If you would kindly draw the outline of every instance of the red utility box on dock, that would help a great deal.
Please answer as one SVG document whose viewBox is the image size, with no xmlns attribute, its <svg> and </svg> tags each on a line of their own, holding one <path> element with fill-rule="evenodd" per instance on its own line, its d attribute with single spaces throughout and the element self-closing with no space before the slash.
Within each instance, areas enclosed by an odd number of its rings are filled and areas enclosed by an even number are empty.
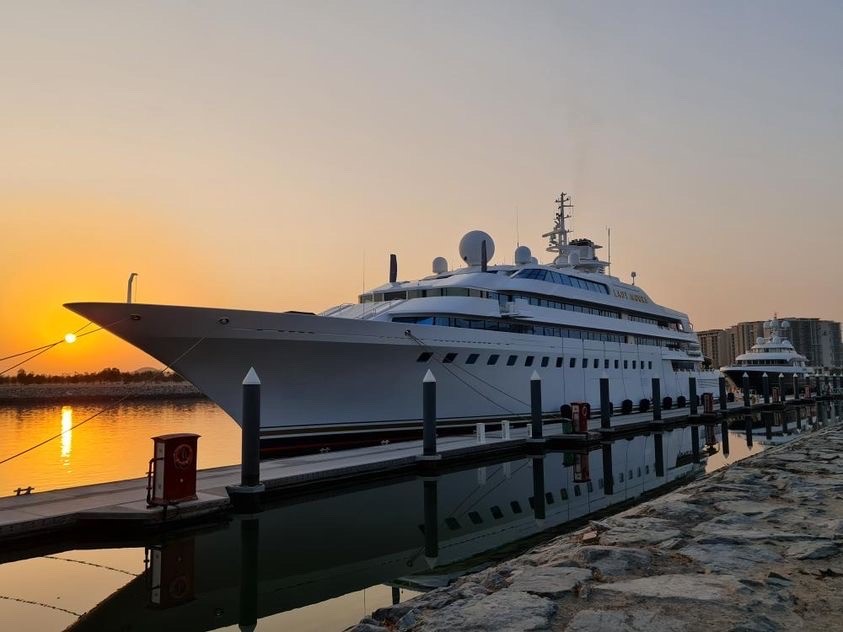
<svg viewBox="0 0 843 632">
<path fill-rule="evenodd" d="M 574 432 L 588 432 L 588 423 L 590 419 L 590 405 L 586 402 L 571 402 L 572 414 L 572 423 Z"/>
<path fill-rule="evenodd" d="M 153 437 L 154 445 L 154 457 L 150 461 L 148 476 L 147 503 L 151 506 L 165 506 L 196 499 L 197 447 L 199 435 L 188 433 L 180 433 Z"/>
</svg>

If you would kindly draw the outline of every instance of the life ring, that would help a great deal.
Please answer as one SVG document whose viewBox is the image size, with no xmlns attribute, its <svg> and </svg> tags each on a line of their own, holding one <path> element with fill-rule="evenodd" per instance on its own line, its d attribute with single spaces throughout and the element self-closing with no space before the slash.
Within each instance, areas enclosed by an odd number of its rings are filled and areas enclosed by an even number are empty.
<svg viewBox="0 0 843 632">
<path fill-rule="evenodd" d="M 176 447 L 173 452 L 173 461 L 175 466 L 180 469 L 186 469 L 192 465 L 194 454 L 192 446 L 184 442 Z"/>
</svg>

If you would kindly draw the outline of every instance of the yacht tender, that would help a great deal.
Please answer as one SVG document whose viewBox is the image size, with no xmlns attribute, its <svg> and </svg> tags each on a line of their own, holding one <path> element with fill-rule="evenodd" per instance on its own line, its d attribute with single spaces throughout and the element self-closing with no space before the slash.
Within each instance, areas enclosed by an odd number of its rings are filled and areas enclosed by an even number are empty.
<svg viewBox="0 0 843 632">
<path fill-rule="evenodd" d="M 558 413 L 561 405 L 577 400 L 599 405 L 599 378 L 607 375 L 615 408 L 627 399 L 636 407 L 651 396 L 651 378 L 660 377 L 663 397 L 688 396 L 688 377 L 698 377 L 698 393 L 717 393 L 717 372 L 703 370 L 701 348 L 686 314 L 658 305 L 640 288 L 606 274 L 607 263 L 595 255 L 600 246 L 587 239 L 569 240 L 570 197 L 559 197 L 554 229 L 545 234 L 554 261 L 541 265 L 526 246 L 516 248 L 513 264 L 490 265 L 496 248 L 490 236 L 480 230 L 467 233 L 458 245 L 463 267 L 451 268 L 443 257 L 433 259 L 433 273 L 419 280 L 399 281 L 393 256 L 389 282 L 361 295 L 357 304 L 343 304 L 317 314 L 297 312 L 263 312 L 216 308 L 123 303 L 73 303 L 65 305 L 158 359 L 193 383 L 240 423 L 242 379 L 253 366 L 262 380 L 262 440 L 297 437 L 315 447 L 337 433 L 418 431 L 420 427 L 422 380 L 429 368 L 437 379 L 437 411 L 440 425 L 516 417 L 529 414 L 531 376 L 536 371 L 543 381 L 542 405 L 546 413 Z"/>
</svg>

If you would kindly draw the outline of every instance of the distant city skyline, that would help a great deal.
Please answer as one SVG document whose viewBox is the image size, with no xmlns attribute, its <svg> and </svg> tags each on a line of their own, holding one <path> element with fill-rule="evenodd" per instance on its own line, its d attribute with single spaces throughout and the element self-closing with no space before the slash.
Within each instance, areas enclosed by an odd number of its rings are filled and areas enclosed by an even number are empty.
<svg viewBox="0 0 843 632">
<path fill-rule="evenodd" d="M 587 236 L 606 246 L 606 227 L 612 228 L 612 273 L 627 281 L 636 270 L 636 281 L 656 302 L 687 313 L 698 331 L 783 313 L 843 321 L 843 291 L 840 286 L 843 193 L 837 183 L 843 167 L 843 76 L 837 66 L 843 54 L 843 6 L 835 3 L 545 2 L 357 2 L 255 3 L 19 3 L 0 6 L 0 63 L 5 89 L 0 108 L 0 251 L 5 255 L 0 284 L 0 357 L 57 340 L 85 323 L 60 305 L 81 300 L 124 300 L 129 272 L 139 272 L 137 299 L 142 302 L 211 305 L 249 309 L 322 311 L 386 280 L 389 252 L 398 254 L 400 279 L 423 277 L 440 254 L 456 267 L 458 239 L 470 229 L 484 229 L 496 240 L 496 261 L 511 261 L 517 240 L 548 262 L 540 235 L 552 226 L 555 199 L 562 190 L 574 198 L 574 237 Z M 102 331 L 57 348 L 25 365 L 26 370 L 55 373 L 148 366 L 149 357 Z"/>
</svg>

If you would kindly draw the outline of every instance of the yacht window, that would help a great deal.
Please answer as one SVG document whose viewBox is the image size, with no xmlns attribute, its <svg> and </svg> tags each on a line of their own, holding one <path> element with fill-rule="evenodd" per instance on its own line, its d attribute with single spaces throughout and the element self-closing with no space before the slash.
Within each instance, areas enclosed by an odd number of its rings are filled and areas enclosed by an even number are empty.
<svg viewBox="0 0 843 632">
<path fill-rule="evenodd" d="M 499 355 L 497 354 L 492 354 L 491 356 L 490 354 L 488 361 L 487 360 L 487 365 L 495 365 L 499 359 Z"/>
<path fill-rule="evenodd" d="M 632 362 L 632 368 L 635 369 L 637 368 L 637 362 L 638 361 L 634 360 Z"/>
<path fill-rule="evenodd" d="M 474 511 L 470 511 L 468 515 L 470 520 L 474 524 L 480 524 L 483 522 L 481 517 L 478 512 Z"/>
<path fill-rule="evenodd" d="M 466 364 L 475 364 L 478 358 L 479 358 L 479 354 L 475 353 L 473 353 L 468 356 L 466 360 Z"/>
<path fill-rule="evenodd" d="M 629 478 L 631 481 L 634 477 L 633 476 L 633 470 L 629 470 Z"/>
<path fill-rule="evenodd" d="M 649 469 L 649 464 L 646 464 L 645 467 L 645 474 L 649 474 L 650 468 Z"/>
<path fill-rule="evenodd" d="M 452 363 L 457 356 L 457 353 L 447 353 L 444 358 L 443 363 Z"/>
<path fill-rule="evenodd" d="M 610 363 L 609 359 L 604 359 L 604 369 L 609 369 L 609 363 Z"/>
<path fill-rule="evenodd" d="M 545 356 L 543 356 L 541 362 L 541 367 L 547 367 L 549 363 L 549 357 Z"/>
<path fill-rule="evenodd" d="M 615 359 L 614 362 L 614 368 L 617 369 L 619 368 L 619 360 Z"/>
<path fill-rule="evenodd" d="M 568 492 L 566 488 L 562 488 L 560 491 L 560 497 L 564 500 L 568 500 L 569 497 Z"/>
<path fill-rule="evenodd" d="M 628 360 L 624 360 L 623 363 L 623 367 L 624 369 L 628 369 Z"/>
<path fill-rule="evenodd" d="M 582 368 L 586 368 L 588 363 L 587 357 L 586 359 L 585 356 L 582 360 Z"/>
<path fill-rule="evenodd" d="M 534 356 L 527 356 L 525 360 L 525 366 L 527 366 L 528 367 L 533 365 L 534 360 Z"/>
<path fill-rule="evenodd" d="M 576 365 L 576 359 L 573 357 L 571 357 L 569 362 L 569 366 L 573 369 Z"/>
<path fill-rule="evenodd" d="M 454 518 L 453 517 L 450 517 L 446 518 L 445 523 L 451 531 L 452 530 L 456 530 L 460 529 L 460 525 L 458 521 Z"/>
<path fill-rule="evenodd" d="M 432 356 L 432 352 L 423 352 L 417 357 L 417 362 L 426 362 L 430 360 Z"/>
<path fill-rule="evenodd" d="M 510 355 L 507 360 L 507 366 L 513 366 L 515 365 L 517 360 L 517 356 L 515 355 Z"/>
<path fill-rule="evenodd" d="M 593 492 L 593 485 L 592 481 L 589 480 L 587 483 L 587 488 L 589 492 Z"/>
<path fill-rule="evenodd" d="M 546 492 L 545 497 L 547 505 L 548 504 L 552 504 L 556 501 L 555 500 L 552 493 L 550 492 Z"/>
<path fill-rule="evenodd" d="M 641 467 L 638 467 L 637 470 L 637 476 L 640 478 L 642 476 L 642 472 Z"/>
<path fill-rule="evenodd" d="M 580 486 L 578 485 L 574 485 L 574 492 L 575 496 L 580 496 L 581 494 Z"/>
<path fill-rule="evenodd" d="M 556 368 L 562 368 L 563 364 L 563 358 L 561 357 L 557 357 L 556 360 Z"/>
<path fill-rule="evenodd" d="M 605 479 L 602 478 L 598 479 L 598 487 L 599 489 L 603 489 L 604 485 L 604 480 Z"/>
<path fill-rule="evenodd" d="M 624 482 L 624 474 L 623 472 L 619 472 L 618 477 L 619 478 L 619 482 Z"/>
<path fill-rule="evenodd" d="M 648 369 L 652 369 L 652 361 L 648 361 Z"/>
<path fill-rule="evenodd" d="M 598 358 L 594 358 L 593 363 L 593 368 L 597 369 L 599 366 L 599 360 Z"/>
<path fill-rule="evenodd" d="M 517 501 L 511 501 L 511 508 L 513 512 L 513 513 L 517 514 L 522 513 L 522 509 L 520 505 Z"/>
<path fill-rule="evenodd" d="M 490 509 L 490 513 L 491 513 L 494 519 L 499 519 L 503 518 L 503 513 L 501 509 L 497 506 L 492 506 Z"/>
</svg>

